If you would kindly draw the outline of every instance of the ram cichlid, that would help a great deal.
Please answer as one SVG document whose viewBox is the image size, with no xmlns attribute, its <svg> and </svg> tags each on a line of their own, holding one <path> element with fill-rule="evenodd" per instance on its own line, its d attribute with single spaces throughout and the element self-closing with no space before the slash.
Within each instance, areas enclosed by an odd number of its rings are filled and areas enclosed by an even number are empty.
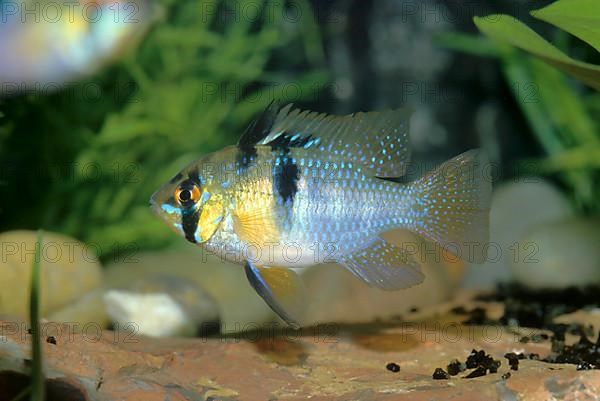
<svg viewBox="0 0 600 401">
<path fill-rule="evenodd" d="M 293 269 L 328 262 L 336 262 L 370 285 L 386 290 L 396 290 L 419 284 L 424 280 L 417 258 L 401 246 L 387 242 L 380 237 L 382 233 L 396 229 L 406 229 L 438 244 L 459 250 L 475 242 L 487 242 L 491 184 L 481 153 L 476 150 L 467 151 L 413 182 L 405 185 L 394 179 L 405 175 L 409 163 L 408 130 L 409 113 L 402 110 L 362 113 L 346 116 L 336 116 L 296 110 L 289 105 L 280 110 L 272 103 L 260 117 L 249 126 L 237 145 L 206 155 L 182 170 L 151 197 L 152 208 L 173 229 L 188 240 L 227 260 L 244 265 L 250 283 L 274 311 L 291 326 L 298 327 L 303 323 L 303 285 Z M 460 253 L 478 261 L 482 258 L 466 251 Z"/>
</svg>

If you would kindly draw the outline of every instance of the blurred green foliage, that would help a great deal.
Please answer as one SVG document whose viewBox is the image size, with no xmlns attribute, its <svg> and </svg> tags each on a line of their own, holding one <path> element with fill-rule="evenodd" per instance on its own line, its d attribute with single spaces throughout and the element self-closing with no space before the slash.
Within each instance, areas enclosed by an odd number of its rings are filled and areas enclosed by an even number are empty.
<svg viewBox="0 0 600 401">
<path fill-rule="evenodd" d="M 505 78 L 533 133 L 548 155 L 544 160 L 526 160 L 520 170 L 528 174 L 557 174 L 569 189 L 575 203 L 582 213 L 596 214 L 600 212 L 600 119 L 598 93 L 592 93 L 581 84 L 568 78 L 565 73 L 600 92 L 600 66 L 592 63 L 576 60 L 567 55 L 573 46 L 567 34 L 562 31 L 555 31 L 555 42 L 566 48 L 560 49 L 547 41 L 519 20 L 507 15 L 491 15 L 484 17 L 474 17 L 475 25 L 490 39 L 457 33 L 448 34 L 440 38 L 441 43 L 447 47 L 477 55 L 494 57 L 499 60 Z M 587 42 L 590 46 L 591 59 L 597 58 L 600 47 L 600 3 L 596 0 L 560 0 L 542 9 L 531 12 L 532 16 L 550 23 Z M 535 89 L 525 93 L 525 88 Z"/>
<path fill-rule="evenodd" d="M 4 115 L 0 117 L 0 230 L 24 228 L 52 230 L 71 235 L 94 246 L 104 259 L 135 249 L 153 248 L 165 245 L 176 237 L 151 213 L 147 205 L 150 195 L 183 166 L 203 154 L 234 143 L 250 120 L 274 98 L 283 101 L 315 100 L 328 81 L 319 31 L 307 0 L 294 1 L 295 13 L 289 13 L 285 2 L 229 0 L 162 0 L 163 12 L 161 21 L 155 24 L 140 46 L 127 54 L 123 59 L 99 75 L 52 94 L 34 93 L 6 100 L 0 106 Z"/>
</svg>

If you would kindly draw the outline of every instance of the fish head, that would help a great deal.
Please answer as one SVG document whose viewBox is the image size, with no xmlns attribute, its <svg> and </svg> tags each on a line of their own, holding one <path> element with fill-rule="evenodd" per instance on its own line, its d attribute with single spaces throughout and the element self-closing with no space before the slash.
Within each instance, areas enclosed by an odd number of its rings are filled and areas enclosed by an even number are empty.
<svg viewBox="0 0 600 401">
<path fill-rule="evenodd" d="M 217 184 L 214 175 L 201 173 L 196 164 L 187 167 L 161 187 L 153 194 L 150 200 L 150 205 L 152 209 L 171 229 L 191 242 L 197 244 L 201 244 L 207 241 L 215 234 L 221 223 L 225 213 L 223 188 Z"/>
</svg>

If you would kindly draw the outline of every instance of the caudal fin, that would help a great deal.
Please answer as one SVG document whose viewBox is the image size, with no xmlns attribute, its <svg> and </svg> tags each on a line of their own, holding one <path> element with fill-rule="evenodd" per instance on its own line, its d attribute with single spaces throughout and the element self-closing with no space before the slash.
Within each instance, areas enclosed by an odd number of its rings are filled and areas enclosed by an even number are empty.
<svg viewBox="0 0 600 401">
<path fill-rule="evenodd" d="M 481 263 L 486 259 L 484 248 L 489 238 L 489 212 L 491 193 L 491 180 L 487 160 L 479 150 L 470 150 L 448 161 L 412 184 L 415 201 L 412 208 L 412 215 L 415 216 L 411 228 L 424 237 L 435 242 L 464 259 L 474 262 Z"/>
</svg>

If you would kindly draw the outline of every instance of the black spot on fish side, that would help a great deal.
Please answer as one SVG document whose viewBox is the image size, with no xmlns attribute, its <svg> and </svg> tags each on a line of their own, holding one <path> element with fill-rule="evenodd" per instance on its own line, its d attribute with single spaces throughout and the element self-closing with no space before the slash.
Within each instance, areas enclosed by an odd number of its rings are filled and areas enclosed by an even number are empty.
<svg viewBox="0 0 600 401">
<path fill-rule="evenodd" d="M 286 158 L 282 158 L 282 163 L 276 169 L 274 179 L 276 190 L 285 203 L 293 201 L 298 190 L 297 184 L 299 177 L 299 171 L 297 165 L 291 162 L 291 160 Z"/>
<path fill-rule="evenodd" d="M 184 233 L 185 237 L 189 242 L 193 243 L 197 243 L 195 236 L 196 231 L 198 226 L 199 215 L 198 211 L 185 210 L 182 214 L 182 226 Z"/>
</svg>

